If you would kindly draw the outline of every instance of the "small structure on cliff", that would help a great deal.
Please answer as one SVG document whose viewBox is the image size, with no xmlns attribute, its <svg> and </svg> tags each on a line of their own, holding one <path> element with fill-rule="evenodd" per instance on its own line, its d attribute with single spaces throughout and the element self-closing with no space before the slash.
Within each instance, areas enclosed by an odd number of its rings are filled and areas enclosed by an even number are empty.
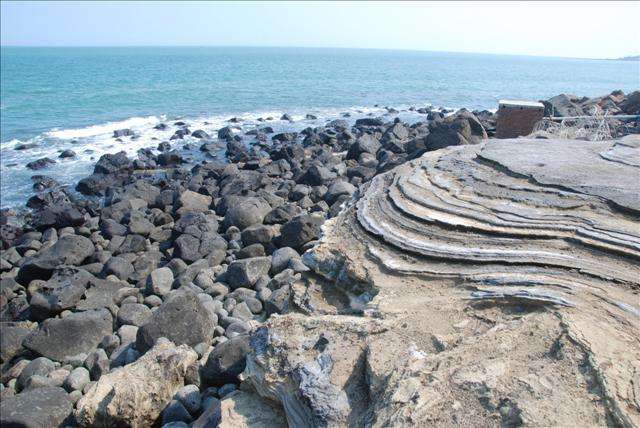
<svg viewBox="0 0 640 428">
<path fill-rule="evenodd" d="M 500 100 L 499 103 L 496 138 L 513 138 L 528 135 L 532 133 L 536 124 L 543 118 L 544 110 L 544 105 L 539 102 L 516 100 Z"/>
</svg>

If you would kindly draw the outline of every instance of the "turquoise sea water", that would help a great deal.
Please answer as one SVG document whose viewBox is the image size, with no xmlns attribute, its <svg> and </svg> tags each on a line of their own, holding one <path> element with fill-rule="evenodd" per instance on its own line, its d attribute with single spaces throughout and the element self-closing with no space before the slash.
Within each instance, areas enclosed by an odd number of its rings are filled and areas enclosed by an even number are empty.
<svg viewBox="0 0 640 428">
<path fill-rule="evenodd" d="M 198 127 L 214 132 L 231 116 L 242 116 L 249 125 L 259 116 L 279 117 L 285 111 L 302 120 L 306 112 L 319 116 L 316 121 L 301 120 L 294 124 L 274 122 L 276 128 L 317 126 L 347 110 L 354 115 L 379 112 L 374 105 L 402 108 L 426 105 L 494 109 L 499 98 L 543 99 L 564 92 L 590 96 L 602 95 L 616 89 L 631 91 L 640 88 L 639 63 L 635 62 L 403 51 L 293 48 L 215 48 L 211 47 L 139 48 L 29 48 L 1 47 L 0 137 L 2 185 L 0 191 L 2 207 L 22 204 L 31 191 L 29 177 L 35 173 L 23 167 L 29 161 L 44 156 L 55 158 L 60 150 L 71 148 L 79 154 L 75 160 L 58 160 L 58 164 L 40 172 L 70 184 L 90 172 L 94 161 L 100 154 L 124 149 L 132 153 L 139 148 L 158 145 L 156 140 L 167 139 L 174 131 L 157 132 L 151 128 L 159 122 L 183 116 L 194 130 Z M 132 127 L 141 137 L 134 141 L 118 143 L 111 138 L 113 129 Z M 12 148 L 21 143 L 36 142 L 38 147 L 25 151 L 17 151 Z"/>
</svg>

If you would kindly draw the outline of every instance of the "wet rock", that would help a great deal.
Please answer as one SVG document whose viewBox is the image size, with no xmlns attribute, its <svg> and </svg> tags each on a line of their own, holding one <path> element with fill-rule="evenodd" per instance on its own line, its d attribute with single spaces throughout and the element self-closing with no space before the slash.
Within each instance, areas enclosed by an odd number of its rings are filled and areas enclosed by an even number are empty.
<svg viewBox="0 0 640 428">
<path fill-rule="evenodd" d="M 56 163 L 56 161 L 47 157 L 45 157 L 34 161 L 32 161 L 26 164 L 26 167 L 33 170 L 38 170 L 46 168 Z"/>
<path fill-rule="evenodd" d="M 72 150 L 68 149 L 66 150 L 64 150 L 60 153 L 59 158 L 64 158 L 62 159 L 68 158 L 72 158 L 76 157 L 76 153 Z"/>
<path fill-rule="evenodd" d="M 113 138 L 117 138 L 134 135 L 133 131 L 130 129 L 127 128 L 123 129 L 113 130 Z"/>
<path fill-rule="evenodd" d="M 357 127 L 369 127 L 382 126 L 384 125 L 384 121 L 380 118 L 362 118 L 356 120 L 355 125 Z"/>
<path fill-rule="evenodd" d="M 26 338 L 23 343 L 25 347 L 39 355 L 58 361 L 64 361 L 65 357 L 88 352 L 95 349 L 105 335 L 111 334 L 113 318 L 107 309 L 73 313 L 61 319 L 51 318 L 44 321 L 39 330 Z"/>
<path fill-rule="evenodd" d="M 78 402 L 76 416 L 82 426 L 151 426 L 159 422 L 163 410 L 184 384 L 185 377 L 189 369 L 197 360 L 197 354 L 186 345 L 177 346 L 164 338 L 135 362 L 119 370 L 101 377 Z"/>
<path fill-rule="evenodd" d="M 215 320 L 194 292 L 186 289 L 174 291 L 142 326 L 138 330 L 136 341 L 136 348 L 143 352 L 152 347 L 158 338 L 163 337 L 173 341 L 177 344 L 186 344 L 192 346 L 202 342 L 210 343 L 212 336 L 212 330 L 215 326 Z"/>
<path fill-rule="evenodd" d="M 210 135 L 204 131 L 202 130 L 195 130 L 191 135 L 192 137 L 200 139 L 211 139 Z"/>
</svg>

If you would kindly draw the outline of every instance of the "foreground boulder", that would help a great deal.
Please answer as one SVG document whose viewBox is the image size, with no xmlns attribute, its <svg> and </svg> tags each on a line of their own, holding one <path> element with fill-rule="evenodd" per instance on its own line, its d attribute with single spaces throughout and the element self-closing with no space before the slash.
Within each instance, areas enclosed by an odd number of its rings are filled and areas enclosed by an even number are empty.
<svg viewBox="0 0 640 428">
<path fill-rule="evenodd" d="M 26 259 L 22 265 L 18 273 L 17 280 L 25 285 L 34 279 L 48 279 L 51 275 L 54 269 L 62 265 L 69 265 L 78 266 L 88 257 L 93 254 L 95 248 L 91 240 L 83 236 L 73 235 L 65 235 L 57 240 L 56 244 L 42 250 L 32 257 Z"/>
<path fill-rule="evenodd" d="M 102 376 L 77 403 L 76 417 L 81 426 L 152 426 L 160 422 L 162 411 L 180 388 L 184 386 L 184 380 L 188 370 L 197 360 L 197 354 L 186 345 L 176 346 L 168 340 L 162 339 L 157 342 L 155 346 L 135 362 L 126 366 L 122 369 Z"/>
<path fill-rule="evenodd" d="M 31 428 L 46 427 L 62 427 L 66 425 L 65 422 L 71 415 L 73 410 L 73 404 L 66 391 L 59 387 L 43 387 L 23 392 L 17 395 L 3 399 L 0 403 L 0 425 L 3 427 L 27 427 Z"/>
<path fill-rule="evenodd" d="M 26 338 L 23 343 L 25 347 L 39 355 L 61 362 L 67 357 L 73 356 L 83 353 L 88 353 L 96 348 L 101 341 L 103 337 L 112 333 L 113 317 L 107 309 L 101 309 L 71 314 L 64 318 L 51 318 L 44 321 L 39 330 Z"/>
<path fill-rule="evenodd" d="M 237 376 L 245 370 L 245 359 L 250 350 L 248 335 L 241 335 L 233 338 L 215 347 L 213 351 L 210 353 L 205 365 L 202 367 L 201 374 L 202 378 L 208 385 L 221 386 L 228 383 L 233 383 L 237 381 Z"/>
<path fill-rule="evenodd" d="M 212 336 L 212 332 L 216 322 L 212 314 L 203 304 L 194 292 L 188 289 L 182 289 L 172 292 L 165 301 L 144 323 L 138 330 L 136 341 L 136 347 L 143 352 L 152 347 L 156 340 L 162 336 L 178 344 L 185 344 L 194 346 L 202 342 L 210 343 Z"/>
</svg>

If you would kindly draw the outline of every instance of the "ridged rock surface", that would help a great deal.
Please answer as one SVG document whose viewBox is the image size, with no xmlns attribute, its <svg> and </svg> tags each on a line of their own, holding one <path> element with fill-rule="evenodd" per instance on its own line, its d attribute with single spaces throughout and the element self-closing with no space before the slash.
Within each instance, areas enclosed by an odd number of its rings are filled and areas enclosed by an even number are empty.
<svg viewBox="0 0 640 428">
<path fill-rule="evenodd" d="M 244 376 L 259 394 L 283 408 L 290 426 L 403 426 L 416 425 L 517 426 L 523 424 L 538 426 L 640 426 L 640 138 L 630 137 L 618 141 L 596 142 L 534 139 L 490 140 L 483 144 L 434 151 L 376 177 L 355 196 L 339 216 L 325 223 L 322 240 L 303 257 L 315 273 L 293 288 L 293 303 L 301 313 L 273 317 L 252 336 L 252 349 Z"/>
</svg>

